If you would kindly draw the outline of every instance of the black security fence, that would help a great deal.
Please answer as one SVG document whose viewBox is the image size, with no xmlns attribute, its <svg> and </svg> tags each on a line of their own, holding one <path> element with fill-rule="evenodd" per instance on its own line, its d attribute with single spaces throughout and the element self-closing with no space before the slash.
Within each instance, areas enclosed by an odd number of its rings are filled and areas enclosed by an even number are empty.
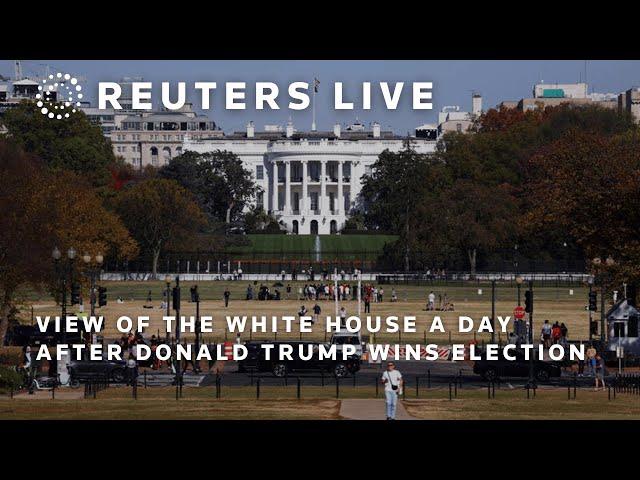
<svg viewBox="0 0 640 480">
<path fill-rule="evenodd" d="M 387 259 L 378 250 L 338 251 L 325 250 L 318 252 L 312 250 L 302 251 L 294 250 L 290 251 L 248 252 L 228 250 L 224 251 L 171 252 L 164 255 L 159 259 L 157 266 L 158 274 L 175 273 L 219 275 L 225 277 L 241 270 L 243 274 L 278 275 L 283 271 L 288 274 L 295 273 L 304 277 L 311 270 L 317 276 L 323 272 L 344 271 L 347 275 L 357 269 L 365 272 L 388 273 L 405 273 L 403 263 Z M 510 252 L 498 252 L 479 262 L 476 268 L 476 273 L 499 272 L 514 273 L 523 272 L 549 274 L 586 271 L 586 261 L 580 256 L 564 256 L 553 258 L 543 255 L 527 257 L 521 257 L 515 262 Z M 436 265 L 410 264 L 410 273 L 450 279 L 464 274 L 469 275 L 470 269 L 467 261 L 462 258 L 451 258 Z M 104 271 L 117 273 L 129 278 L 142 278 L 152 271 L 153 260 L 151 256 L 143 255 L 132 261 L 105 258 Z"/>
<path fill-rule="evenodd" d="M 149 383 L 143 373 L 126 385 L 119 384 L 109 390 L 110 382 L 93 381 L 85 384 L 84 399 L 115 398 L 170 400 L 228 400 L 237 399 L 258 400 L 281 399 L 339 399 L 352 398 L 383 399 L 385 395 L 384 385 L 380 381 L 380 375 L 353 374 L 342 378 L 331 374 L 299 375 L 289 375 L 279 378 L 266 374 L 248 374 L 240 384 L 232 373 L 209 375 L 209 379 L 196 385 L 185 382 L 185 377 L 168 376 L 163 385 Z M 424 400 L 433 399 L 454 401 L 464 399 L 508 399 L 533 400 L 551 395 L 556 400 L 576 401 L 593 392 L 592 379 L 578 378 L 576 374 L 564 376 L 552 384 L 522 381 L 514 385 L 512 379 L 483 380 L 459 373 L 452 375 L 432 375 L 429 368 L 425 373 L 403 376 L 404 385 L 397 395 L 403 400 Z M 617 396 L 626 394 L 640 396 L 640 375 L 616 375 L 608 378 L 606 386 L 598 398 L 603 401 L 615 401 Z"/>
</svg>

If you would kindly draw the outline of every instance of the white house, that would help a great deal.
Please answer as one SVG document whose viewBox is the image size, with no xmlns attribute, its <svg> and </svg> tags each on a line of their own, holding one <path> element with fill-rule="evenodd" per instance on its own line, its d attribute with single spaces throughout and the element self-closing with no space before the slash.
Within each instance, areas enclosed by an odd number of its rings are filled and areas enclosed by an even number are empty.
<svg viewBox="0 0 640 480">
<path fill-rule="evenodd" d="M 379 124 L 374 123 L 368 131 L 362 123 L 352 124 L 343 130 L 340 124 L 336 124 L 332 131 L 296 131 L 291 121 L 284 129 L 276 126 L 265 126 L 264 131 L 256 131 L 253 122 L 249 122 L 246 130 L 221 137 L 196 139 L 185 135 L 183 150 L 203 153 L 218 150 L 231 151 L 241 158 L 246 168 L 252 172 L 256 183 L 263 189 L 255 203 L 270 212 L 285 225 L 288 231 L 295 234 L 329 234 L 341 231 L 361 189 L 361 177 L 371 173 L 371 166 L 383 150 L 400 151 L 405 147 L 406 138 L 381 129 Z M 411 145 L 419 153 L 431 153 L 435 151 L 436 141 L 432 139 L 411 137 Z"/>
</svg>

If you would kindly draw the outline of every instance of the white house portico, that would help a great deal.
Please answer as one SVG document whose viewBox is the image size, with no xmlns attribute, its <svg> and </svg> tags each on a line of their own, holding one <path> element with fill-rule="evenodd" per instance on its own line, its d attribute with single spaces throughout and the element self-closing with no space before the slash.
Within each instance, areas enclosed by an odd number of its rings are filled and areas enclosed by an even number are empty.
<svg viewBox="0 0 640 480">
<path fill-rule="evenodd" d="M 247 169 L 251 171 L 257 184 L 263 189 L 256 201 L 257 205 L 272 213 L 292 234 L 323 234 L 338 233 L 343 227 L 361 189 L 361 177 L 371 173 L 371 167 L 380 153 L 386 149 L 397 152 L 403 148 L 407 139 L 381 130 L 379 125 L 373 124 L 372 130 L 368 131 L 360 124 L 351 125 L 342 133 L 340 125 L 336 125 L 332 132 L 296 132 L 290 122 L 285 130 L 268 125 L 263 132 L 256 132 L 251 122 L 245 132 L 237 132 L 223 137 L 195 139 L 185 137 L 183 149 L 202 153 L 218 150 L 231 151 L 239 156 Z M 412 138 L 412 146 L 420 153 L 433 153 L 436 141 Z"/>
</svg>

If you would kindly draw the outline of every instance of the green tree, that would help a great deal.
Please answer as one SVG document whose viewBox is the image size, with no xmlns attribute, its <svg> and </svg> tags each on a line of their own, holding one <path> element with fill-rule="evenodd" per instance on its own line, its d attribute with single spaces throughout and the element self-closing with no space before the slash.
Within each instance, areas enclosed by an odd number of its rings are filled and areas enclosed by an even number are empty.
<svg viewBox="0 0 640 480">
<path fill-rule="evenodd" d="M 60 120 L 53 120 L 41 114 L 33 102 L 23 101 L 17 106 L 8 110 L 3 117 L 3 123 L 8 130 L 8 134 L 26 153 L 33 153 L 53 169 L 64 169 L 73 171 L 88 179 L 90 184 L 106 192 L 112 177 L 111 170 L 118 165 L 109 140 L 105 138 L 100 128 L 90 122 L 83 112 L 77 111 L 68 118 Z"/>
<path fill-rule="evenodd" d="M 404 264 L 405 270 L 410 270 L 411 247 L 415 242 L 416 228 L 421 221 L 417 213 L 416 205 L 420 203 L 430 188 L 440 181 L 437 164 L 429 156 L 418 154 L 407 144 L 406 148 L 399 152 L 395 153 L 386 150 L 380 154 L 377 160 L 372 167 L 372 174 L 364 177 L 361 195 L 362 205 L 365 212 L 365 223 L 368 229 L 397 233 L 400 237 L 399 244 L 404 255 Z"/>
<path fill-rule="evenodd" d="M 250 171 L 245 169 L 239 157 L 231 152 L 219 150 L 203 154 L 190 151 L 172 159 L 169 164 L 159 170 L 159 177 L 177 181 L 181 185 L 192 193 L 200 206 L 210 219 L 216 219 L 228 224 L 240 220 L 244 209 L 255 196 L 260 189 L 255 184 Z"/>
<path fill-rule="evenodd" d="M 163 250 L 170 246 L 175 247 L 188 243 L 201 232 L 207 224 L 206 218 L 199 206 L 194 200 L 192 194 L 181 186 L 176 181 L 164 179 L 151 179 L 136 184 L 124 190 L 115 200 L 115 208 L 133 236 L 139 243 L 142 251 L 152 256 L 152 275 L 156 277 L 159 256 Z"/>
<path fill-rule="evenodd" d="M 281 226 L 276 218 L 266 212 L 261 208 L 254 207 L 244 214 L 244 222 L 246 233 L 285 233 Z"/>
</svg>

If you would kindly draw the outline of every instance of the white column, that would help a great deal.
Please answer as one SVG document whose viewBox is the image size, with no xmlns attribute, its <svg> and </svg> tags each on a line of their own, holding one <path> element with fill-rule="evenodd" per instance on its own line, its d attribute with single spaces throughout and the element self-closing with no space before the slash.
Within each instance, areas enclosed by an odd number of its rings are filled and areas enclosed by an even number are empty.
<svg viewBox="0 0 640 480">
<path fill-rule="evenodd" d="M 302 162 L 302 187 L 301 212 L 302 216 L 307 214 L 308 202 L 307 196 L 308 196 L 307 172 L 308 163 L 306 160 Z"/>
<path fill-rule="evenodd" d="M 290 161 L 286 161 L 285 164 L 285 213 L 291 214 L 291 187 L 290 183 L 291 171 L 291 165 Z"/>
<path fill-rule="evenodd" d="M 326 161 L 322 160 L 321 163 L 321 188 L 319 204 L 319 209 L 323 215 L 326 207 L 326 199 L 325 201 L 326 193 Z"/>
<path fill-rule="evenodd" d="M 338 165 L 338 191 L 337 196 L 338 196 L 336 208 L 336 214 L 340 214 L 344 207 L 343 184 L 343 162 L 339 160 Z"/>
<path fill-rule="evenodd" d="M 355 200 L 356 196 L 357 188 L 357 184 L 359 181 L 358 176 L 356 173 L 356 162 L 352 161 L 351 160 L 350 193 L 350 203 L 349 208 Z"/>
<path fill-rule="evenodd" d="M 275 213 L 276 210 L 278 210 L 278 168 L 277 163 L 274 159 L 273 163 L 273 167 L 272 192 L 272 211 Z"/>
</svg>

